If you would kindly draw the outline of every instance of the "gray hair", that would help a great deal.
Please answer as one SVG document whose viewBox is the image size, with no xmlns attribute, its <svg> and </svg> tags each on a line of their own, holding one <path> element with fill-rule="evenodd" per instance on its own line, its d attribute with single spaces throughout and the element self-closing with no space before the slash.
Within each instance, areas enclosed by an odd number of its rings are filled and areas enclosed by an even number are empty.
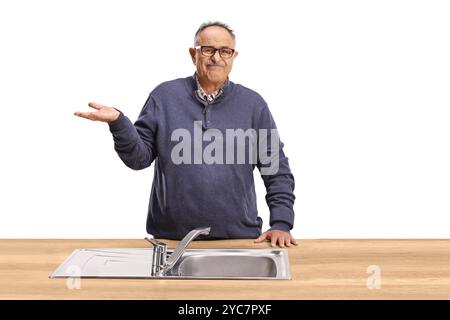
<svg viewBox="0 0 450 320">
<path fill-rule="evenodd" d="M 202 31 L 209 27 L 215 26 L 223 28 L 228 31 L 231 36 L 233 40 L 234 44 L 236 43 L 234 31 L 226 24 L 218 21 L 212 21 L 214 22 L 209 21 L 209 22 L 202 23 L 196 32 L 194 38 L 194 45 L 196 45 L 199 36 Z"/>
</svg>

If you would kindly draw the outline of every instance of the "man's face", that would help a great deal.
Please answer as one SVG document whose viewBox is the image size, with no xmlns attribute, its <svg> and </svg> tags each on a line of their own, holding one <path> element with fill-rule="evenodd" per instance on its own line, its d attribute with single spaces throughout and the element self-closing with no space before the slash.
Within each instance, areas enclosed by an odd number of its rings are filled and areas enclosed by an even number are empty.
<svg viewBox="0 0 450 320">
<path fill-rule="evenodd" d="M 237 55 L 237 51 L 229 58 L 225 58 L 221 57 L 219 51 L 216 51 L 213 56 L 209 57 L 202 54 L 200 49 L 190 48 L 190 52 L 193 63 L 196 65 L 197 71 L 200 81 L 201 81 L 211 84 L 223 83 L 227 78 L 231 71 L 234 59 Z M 217 49 L 222 48 L 230 48 L 234 49 L 234 42 L 232 37 L 226 29 L 216 26 L 211 26 L 203 30 L 198 36 L 196 46 L 210 46 Z"/>
</svg>

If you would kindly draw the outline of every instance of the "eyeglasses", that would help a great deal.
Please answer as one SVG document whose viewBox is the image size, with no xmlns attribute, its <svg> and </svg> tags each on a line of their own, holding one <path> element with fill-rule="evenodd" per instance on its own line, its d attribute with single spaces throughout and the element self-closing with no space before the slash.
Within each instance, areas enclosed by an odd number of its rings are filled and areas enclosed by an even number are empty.
<svg viewBox="0 0 450 320">
<path fill-rule="evenodd" d="M 206 57 L 210 57 L 215 55 L 216 51 L 219 51 L 219 54 L 221 58 L 227 59 L 232 57 L 235 51 L 235 49 L 229 48 L 228 47 L 216 48 L 212 46 L 196 46 L 195 49 L 200 49 L 201 53 Z"/>
</svg>

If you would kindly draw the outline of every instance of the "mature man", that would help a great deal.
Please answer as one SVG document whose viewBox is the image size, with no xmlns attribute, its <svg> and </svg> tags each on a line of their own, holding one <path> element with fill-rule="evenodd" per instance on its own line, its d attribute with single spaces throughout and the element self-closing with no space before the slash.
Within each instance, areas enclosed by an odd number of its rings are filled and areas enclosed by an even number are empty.
<svg viewBox="0 0 450 320">
<path fill-rule="evenodd" d="M 209 22 L 201 25 L 195 35 L 194 46 L 189 52 L 196 69 L 195 75 L 162 83 L 151 92 L 137 120 L 134 124 L 118 109 L 92 102 L 88 105 L 97 111 L 91 112 L 76 112 L 75 115 L 95 121 L 107 122 L 114 139 L 115 149 L 122 160 L 128 167 L 137 170 L 148 168 L 155 159 L 155 168 L 147 221 L 147 232 L 158 238 L 180 239 L 191 230 L 200 227 L 212 227 L 208 239 L 256 238 L 255 243 L 270 239 L 272 246 L 290 246 L 297 243 L 290 233 L 294 222 L 294 178 L 282 149 L 283 144 L 279 142 L 275 124 L 267 105 L 259 94 L 245 87 L 230 81 L 228 77 L 238 53 L 235 49 L 235 35 L 227 25 L 219 22 Z M 270 210 L 270 229 L 261 234 L 262 220 L 258 215 L 253 175 L 254 167 L 259 168 L 267 191 L 266 200 Z"/>
</svg>

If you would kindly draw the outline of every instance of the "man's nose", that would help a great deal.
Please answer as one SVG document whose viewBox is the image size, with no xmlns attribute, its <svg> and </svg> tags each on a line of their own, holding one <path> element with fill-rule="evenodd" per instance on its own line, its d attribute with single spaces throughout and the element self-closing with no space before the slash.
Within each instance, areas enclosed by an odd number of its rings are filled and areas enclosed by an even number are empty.
<svg viewBox="0 0 450 320">
<path fill-rule="evenodd" d="M 211 60 L 215 63 L 220 60 L 221 60 L 221 57 L 219 51 L 220 50 L 216 50 L 213 56 L 211 56 Z"/>
</svg>

